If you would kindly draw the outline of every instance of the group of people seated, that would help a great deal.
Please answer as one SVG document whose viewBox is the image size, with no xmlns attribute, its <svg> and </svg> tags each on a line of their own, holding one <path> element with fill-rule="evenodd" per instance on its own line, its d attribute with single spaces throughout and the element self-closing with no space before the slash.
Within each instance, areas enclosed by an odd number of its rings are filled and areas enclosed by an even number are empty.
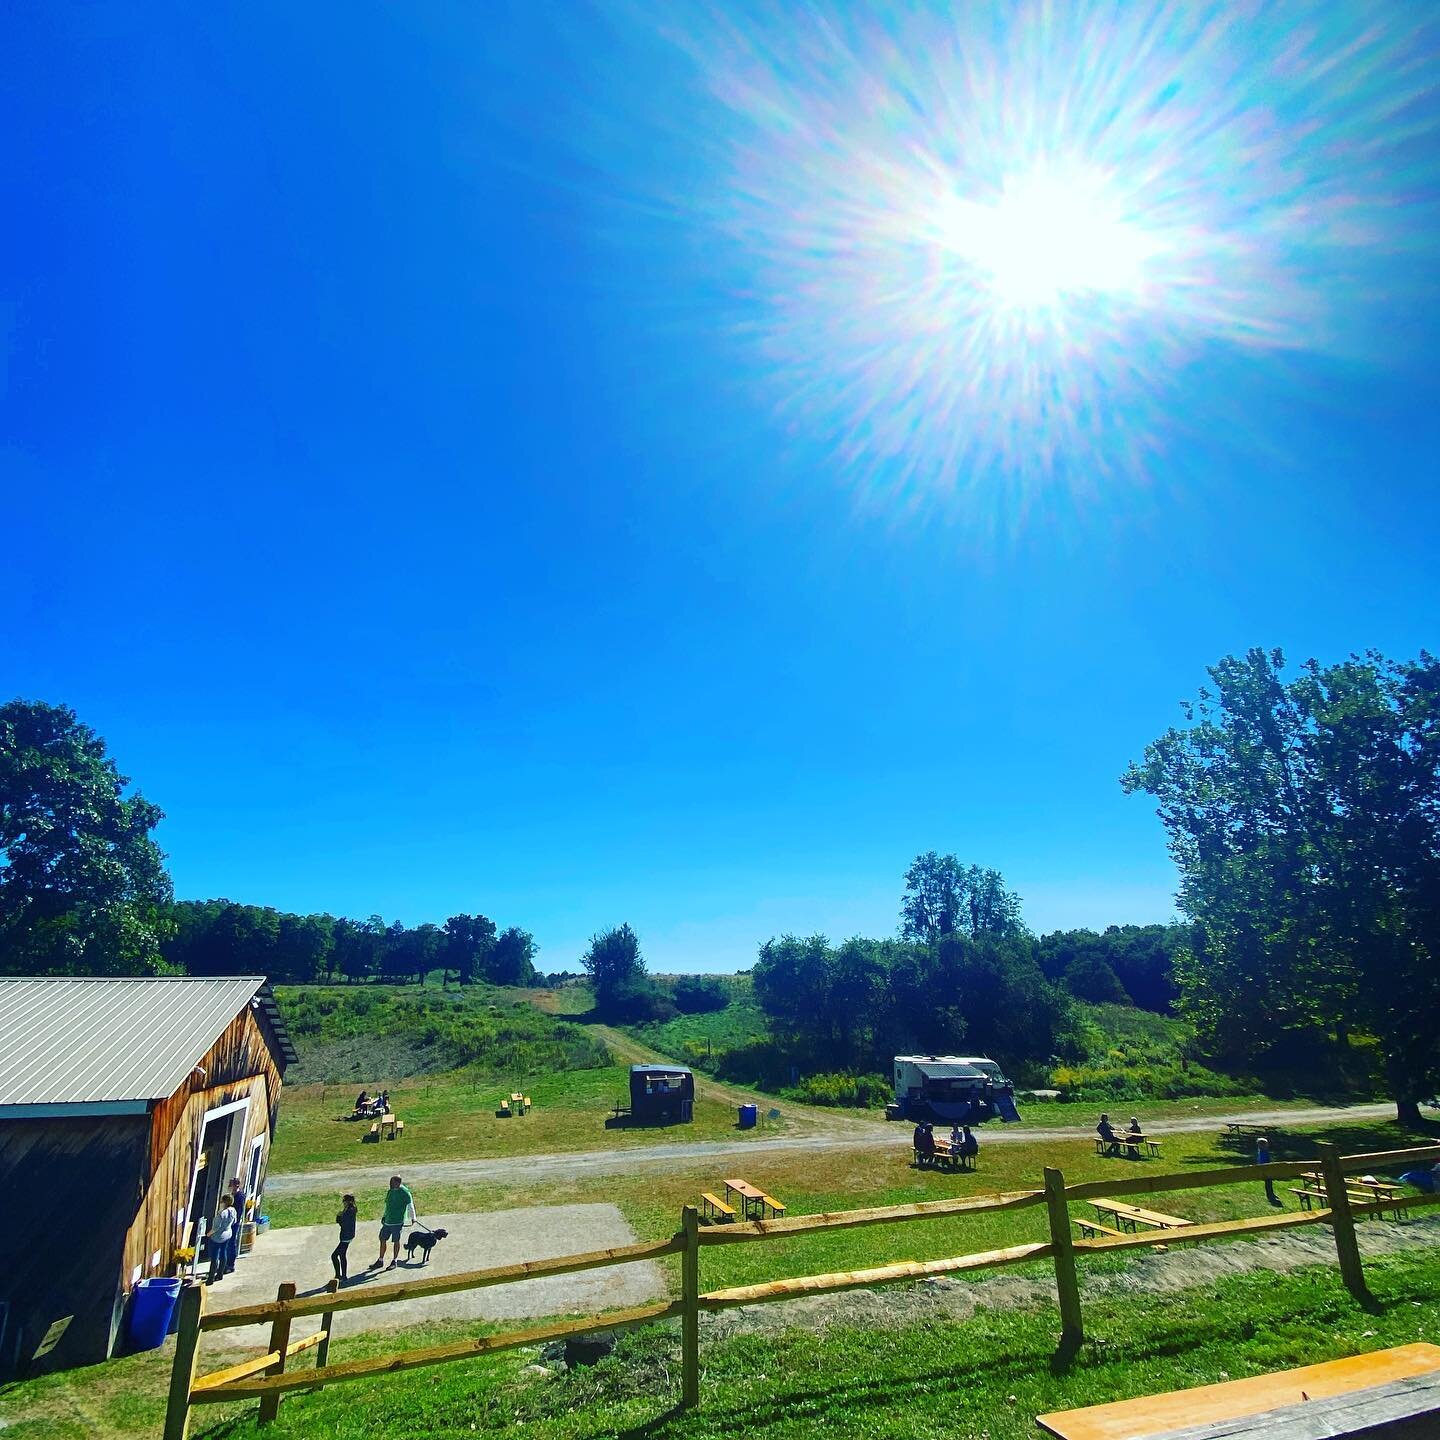
<svg viewBox="0 0 1440 1440">
<path fill-rule="evenodd" d="M 382 1116 L 389 1112 L 390 1104 L 388 1088 L 371 1097 L 365 1089 L 361 1091 L 355 1103 L 354 1114 L 356 1118 L 370 1118 Z"/>
<path fill-rule="evenodd" d="M 949 1152 L 962 1159 L 973 1160 L 978 1154 L 978 1143 L 969 1126 L 962 1126 L 957 1123 L 952 1125 L 949 1137 Z M 933 1160 L 938 1150 L 932 1123 L 922 1122 L 915 1126 L 913 1140 L 917 1161 L 923 1164 Z"/>
<path fill-rule="evenodd" d="M 1096 1128 L 1097 1133 L 1104 1144 L 1103 1153 L 1107 1155 L 1119 1155 L 1123 1149 L 1138 1150 L 1138 1140 L 1143 1137 L 1143 1130 L 1137 1117 L 1131 1117 L 1128 1131 L 1123 1136 L 1115 1131 L 1107 1113 L 1102 1113 Z"/>
</svg>

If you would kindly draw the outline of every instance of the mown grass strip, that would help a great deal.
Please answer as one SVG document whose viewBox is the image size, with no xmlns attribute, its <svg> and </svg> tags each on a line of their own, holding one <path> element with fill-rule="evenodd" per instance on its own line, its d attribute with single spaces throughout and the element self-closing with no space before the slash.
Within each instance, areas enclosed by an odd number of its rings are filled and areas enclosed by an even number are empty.
<svg viewBox="0 0 1440 1440">
<path fill-rule="evenodd" d="M 711 1310 L 840 1292 L 877 1285 L 917 1280 L 957 1272 L 987 1269 L 1048 1258 L 1054 1253 L 1054 1247 L 1047 1242 L 1036 1242 L 1003 1249 L 927 1262 L 910 1261 L 864 1270 L 792 1278 L 710 1292 L 699 1296 L 700 1309 Z"/>
</svg>

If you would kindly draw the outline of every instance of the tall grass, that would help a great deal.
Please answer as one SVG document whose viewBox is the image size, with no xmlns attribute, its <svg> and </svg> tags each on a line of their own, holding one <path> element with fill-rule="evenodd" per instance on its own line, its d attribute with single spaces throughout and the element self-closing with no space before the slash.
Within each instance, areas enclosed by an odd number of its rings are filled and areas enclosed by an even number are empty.
<svg viewBox="0 0 1440 1440">
<path fill-rule="evenodd" d="M 376 1053 L 383 1050 L 388 1074 L 422 1074 L 469 1067 L 492 1073 L 531 1073 L 598 1068 L 613 1063 L 606 1046 L 584 1027 L 550 1015 L 493 987 L 475 986 L 459 992 L 371 986 L 362 988 L 280 987 L 275 994 L 300 1057 L 286 1077 L 292 1082 L 340 1080 L 376 1071 Z"/>
</svg>

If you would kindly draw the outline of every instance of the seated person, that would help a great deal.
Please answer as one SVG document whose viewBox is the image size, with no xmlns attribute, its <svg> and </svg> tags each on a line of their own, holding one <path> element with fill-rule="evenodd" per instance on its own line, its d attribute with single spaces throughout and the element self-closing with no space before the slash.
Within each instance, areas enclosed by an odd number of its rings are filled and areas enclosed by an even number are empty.
<svg viewBox="0 0 1440 1440">
<path fill-rule="evenodd" d="M 1139 1137 L 1143 1135 L 1143 1131 L 1138 1118 L 1132 1116 L 1128 1128 L 1127 1135 L 1133 1137 Z M 1126 1147 L 1133 1154 L 1138 1154 L 1138 1144 L 1132 1143 Z"/>
<path fill-rule="evenodd" d="M 1120 1144 L 1107 1113 L 1102 1113 L 1096 1128 L 1097 1132 L 1104 1144 L 1104 1154 L 1119 1154 Z"/>
<path fill-rule="evenodd" d="M 927 1159 L 933 1159 L 935 1152 L 935 1143 L 933 1131 L 933 1127 L 928 1123 L 923 1126 L 920 1144 L 920 1154 Z"/>
<path fill-rule="evenodd" d="M 976 1138 L 969 1127 L 965 1125 L 960 1143 L 960 1154 L 973 1160 L 978 1154 L 979 1146 Z"/>
<path fill-rule="evenodd" d="M 917 1122 L 914 1127 L 912 1139 L 913 1148 L 917 1155 L 921 1155 L 923 1148 L 924 1126 L 923 1122 Z"/>
<path fill-rule="evenodd" d="M 390 1108 L 390 1098 L 387 1090 L 383 1090 L 376 1104 L 378 1110 L 382 1113 L 388 1113 Z"/>
<path fill-rule="evenodd" d="M 952 1153 L 962 1153 L 962 1135 L 960 1125 L 956 1121 L 951 1128 L 949 1141 Z M 967 1129 L 965 1133 L 969 1134 Z"/>
</svg>

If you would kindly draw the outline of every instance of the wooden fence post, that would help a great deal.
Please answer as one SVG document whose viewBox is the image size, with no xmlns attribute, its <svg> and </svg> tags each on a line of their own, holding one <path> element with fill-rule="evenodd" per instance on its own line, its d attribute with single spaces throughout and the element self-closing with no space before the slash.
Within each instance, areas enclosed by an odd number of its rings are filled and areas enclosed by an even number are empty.
<svg viewBox="0 0 1440 1440">
<path fill-rule="evenodd" d="M 182 1288 L 176 1351 L 174 1356 L 163 1436 L 165 1440 L 187 1440 L 189 1423 L 190 1395 L 199 1360 L 200 1323 L 206 1308 L 206 1287 L 204 1282 Z"/>
<path fill-rule="evenodd" d="M 1364 1277 L 1347 1187 L 1338 1148 L 1331 1143 L 1317 1142 L 1324 1184 L 1341 1274 L 1347 1288 L 1357 1300 L 1365 1301 L 1370 1298 Z"/>
<path fill-rule="evenodd" d="M 268 1376 L 284 1373 L 291 1326 L 291 1316 L 284 1312 L 272 1321 L 269 1350 L 278 1352 L 279 1358 L 265 1372 Z M 261 1397 L 258 1420 L 260 1424 L 268 1424 L 277 1417 L 281 1396 L 279 1392 L 272 1392 Z M 276 1298 L 278 1303 L 294 1299 L 297 1289 L 295 1283 L 287 1281 L 279 1286 Z"/>
<path fill-rule="evenodd" d="M 322 1314 L 320 1327 L 324 1337 L 318 1345 L 316 1357 L 316 1368 L 323 1368 L 328 1362 L 328 1357 L 331 1333 L 335 1312 L 331 1310 Z M 326 1285 L 327 1292 L 334 1294 L 338 1292 L 340 1281 L 337 1276 Z M 324 1386 L 316 1386 L 317 1390 Z"/>
<path fill-rule="evenodd" d="M 1045 1167 L 1044 1172 L 1044 1185 L 1062 1326 L 1061 1352 L 1072 1355 L 1083 1342 L 1083 1322 L 1068 1208 L 1063 1176 L 1061 1170 Z"/>
<path fill-rule="evenodd" d="M 697 1406 L 699 1401 L 699 1216 L 696 1206 L 686 1205 L 681 1213 L 685 1242 L 682 1258 L 682 1403 L 686 1407 Z"/>
</svg>

